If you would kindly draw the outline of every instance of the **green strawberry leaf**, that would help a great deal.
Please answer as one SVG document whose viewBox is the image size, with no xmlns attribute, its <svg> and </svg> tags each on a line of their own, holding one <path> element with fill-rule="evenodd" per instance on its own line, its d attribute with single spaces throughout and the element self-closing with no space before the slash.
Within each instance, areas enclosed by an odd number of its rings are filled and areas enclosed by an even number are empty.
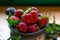
<svg viewBox="0 0 60 40">
<path fill-rule="evenodd" d="M 29 8 L 23 13 L 25 14 L 31 11 L 32 9 L 33 8 Z"/>
</svg>

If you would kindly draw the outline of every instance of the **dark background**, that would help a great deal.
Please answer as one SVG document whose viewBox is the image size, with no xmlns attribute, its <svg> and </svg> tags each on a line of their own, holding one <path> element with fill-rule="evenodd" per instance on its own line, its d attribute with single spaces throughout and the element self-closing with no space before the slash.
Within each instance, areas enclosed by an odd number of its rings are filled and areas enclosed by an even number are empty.
<svg viewBox="0 0 60 40">
<path fill-rule="evenodd" d="M 12 6 L 60 6 L 60 0 L 0 0 L 0 6 L 7 6 L 5 5 Z"/>
</svg>

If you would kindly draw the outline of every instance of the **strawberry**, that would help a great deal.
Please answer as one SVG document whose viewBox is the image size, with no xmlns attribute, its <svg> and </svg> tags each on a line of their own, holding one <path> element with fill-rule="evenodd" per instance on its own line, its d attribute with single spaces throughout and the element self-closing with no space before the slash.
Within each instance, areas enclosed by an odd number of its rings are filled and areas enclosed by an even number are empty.
<svg viewBox="0 0 60 40">
<path fill-rule="evenodd" d="M 38 12 L 36 13 L 39 13 L 39 10 L 35 7 L 31 7 L 33 11 L 34 10 Z"/>
<path fill-rule="evenodd" d="M 40 27 L 43 27 L 47 25 L 48 21 L 48 17 L 42 17 L 39 19 L 39 23 Z"/>
<path fill-rule="evenodd" d="M 36 28 L 38 27 L 37 24 L 33 24 L 28 26 L 28 31 L 31 32 L 35 32 L 39 29 Z"/>
<path fill-rule="evenodd" d="M 24 33 L 28 32 L 27 31 L 27 26 L 25 22 L 20 22 L 22 23 L 19 23 L 16 27 L 18 30 Z"/>
<path fill-rule="evenodd" d="M 11 16 L 10 19 L 11 20 L 17 20 L 15 21 L 21 20 L 19 18 L 15 16 Z"/>
<path fill-rule="evenodd" d="M 33 10 L 35 10 L 39 15 L 39 10 L 35 7 L 30 7 L 32 8 L 28 8 L 24 13 L 25 14 L 31 12 Z"/>
<path fill-rule="evenodd" d="M 28 24 L 34 23 L 38 21 L 38 16 L 36 11 L 34 10 L 30 11 L 32 12 L 22 15 L 22 21 L 26 22 Z"/>
<path fill-rule="evenodd" d="M 17 9 L 14 15 L 20 18 L 23 13 L 23 10 L 22 9 L 18 9 L 18 11 Z"/>
<path fill-rule="evenodd" d="M 36 7 L 31 7 L 31 9 L 36 11 L 38 15 L 38 16 L 42 16 L 42 15 Z"/>
<path fill-rule="evenodd" d="M 32 16 L 34 21 L 33 20 L 34 23 L 38 21 L 39 18 L 38 15 L 37 11 L 33 10 L 30 12 Z"/>
<path fill-rule="evenodd" d="M 24 14 L 26 15 L 22 15 L 22 21 L 23 21 L 28 24 L 29 24 L 33 23 L 33 19 L 31 14 Z"/>
</svg>

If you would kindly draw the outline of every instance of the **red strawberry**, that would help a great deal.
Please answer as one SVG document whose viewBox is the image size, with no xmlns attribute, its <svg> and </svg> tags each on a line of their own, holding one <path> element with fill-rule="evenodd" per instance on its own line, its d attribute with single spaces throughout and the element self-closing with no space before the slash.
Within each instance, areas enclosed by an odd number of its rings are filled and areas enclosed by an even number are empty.
<svg viewBox="0 0 60 40">
<path fill-rule="evenodd" d="M 15 16 L 11 16 L 10 19 L 11 20 L 18 20 L 16 21 L 21 20 L 19 18 Z"/>
<path fill-rule="evenodd" d="M 39 19 L 39 23 L 40 27 L 43 27 L 47 25 L 48 21 L 48 17 L 43 17 Z"/>
<path fill-rule="evenodd" d="M 20 18 L 23 13 L 23 10 L 22 9 L 18 9 L 18 11 L 17 9 L 14 15 Z"/>
<path fill-rule="evenodd" d="M 37 24 L 32 24 L 34 25 L 29 25 L 28 27 L 28 31 L 31 32 L 35 32 L 39 29 L 36 28 L 38 27 Z"/>
<path fill-rule="evenodd" d="M 34 10 L 37 11 L 38 15 L 39 14 L 39 10 L 35 7 L 31 7 L 33 11 Z"/>
<path fill-rule="evenodd" d="M 34 10 L 33 9 L 30 13 L 22 15 L 22 21 L 26 22 L 28 24 L 34 23 L 38 21 L 38 16 L 36 11 Z"/>
<path fill-rule="evenodd" d="M 22 22 L 20 23 L 15 27 L 22 32 L 26 33 L 27 31 L 27 26 L 25 22 Z"/>
<path fill-rule="evenodd" d="M 25 14 L 23 15 L 22 16 L 22 21 L 27 22 L 25 23 L 29 24 L 33 23 L 33 19 L 31 14 Z"/>
<path fill-rule="evenodd" d="M 31 12 L 33 10 L 35 10 L 39 15 L 39 10 L 35 7 L 30 7 L 32 8 L 28 8 L 24 13 L 25 14 Z"/>
<path fill-rule="evenodd" d="M 33 10 L 30 12 L 33 18 L 34 22 L 34 23 L 38 21 L 39 18 L 38 15 L 37 11 Z"/>
<path fill-rule="evenodd" d="M 39 29 L 37 29 L 37 24 L 33 24 L 28 26 L 28 31 L 31 32 L 35 32 Z"/>
</svg>

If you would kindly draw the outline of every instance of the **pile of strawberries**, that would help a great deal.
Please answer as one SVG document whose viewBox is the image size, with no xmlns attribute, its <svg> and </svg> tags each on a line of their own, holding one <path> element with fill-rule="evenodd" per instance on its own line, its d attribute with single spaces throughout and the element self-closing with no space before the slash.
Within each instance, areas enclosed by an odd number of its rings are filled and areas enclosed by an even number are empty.
<svg viewBox="0 0 60 40">
<path fill-rule="evenodd" d="M 42 28 L 46 27 L 46 26 L 48 22 L 48 17 L 46 16 L 44 16 L 40 14 L 38 9 L 34 7 L 30 7 L 32 8 L 29 8 L 25 11 L 24 11 L 21 9 L 16 10 L 16 13 L 15 11 L 14 16 L 13 14 L 10 18 L 10 20 L 16 20 L 17 21 L 22 20 L 20 23 L 15 26 L 15 28 L 19 30 L 21 32 L 26 33 L 30 32 L 28 33 L 36 32 Z"/>
</svg>

